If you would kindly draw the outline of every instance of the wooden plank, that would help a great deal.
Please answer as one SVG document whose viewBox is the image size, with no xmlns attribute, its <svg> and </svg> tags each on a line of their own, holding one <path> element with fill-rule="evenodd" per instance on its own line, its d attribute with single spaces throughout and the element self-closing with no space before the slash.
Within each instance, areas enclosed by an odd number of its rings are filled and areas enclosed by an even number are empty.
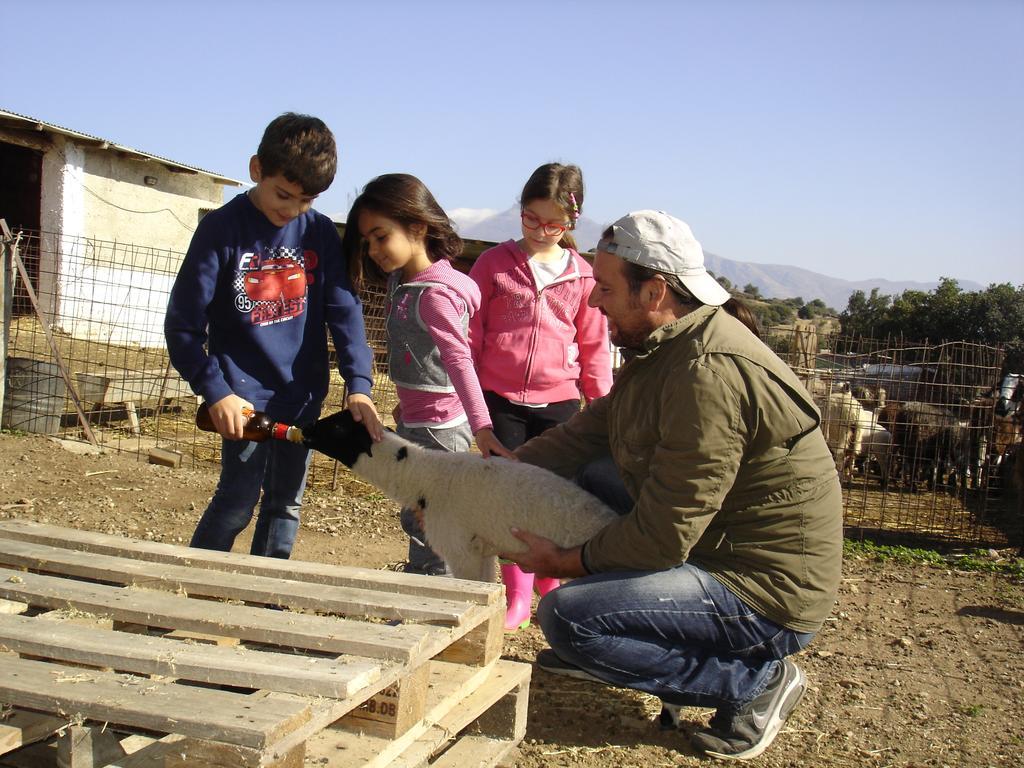
<svg viewBox="0 0 1024 768">
<path fill-rule="evenodd" d="M 483 735 L 516 743 L 525 738 L 528 714 L 529 687 L 532 669 L 528 666 L 523 675 L 507 693 L 473 720 L 473 726 Z"/>
<path fill-rule="evenodd" d="M 476 755 L 468 762 L 463 762 L 467 754 L 459 748 L 451 758 L 439 761 L 441 765 L 456 766 L 492 766 L 513 747 L 519 743 L 525 735 L 529 685 L 531 670 L 530 665 L 509 663 L 495 668 L 493 673 L 483 684 L 461 700 L 439 720 L 429 733 L 422 737 L 389 764 L 387 768 L 417 768 L 427 763 L 456 734 L 483 721 L 488 721 L 481 729 L 485 737 L 502 740 L 504 747 L 495 751 L 493 755 Z"/>
<path fill-rule="evenodd" d="M 158 675 L 214 684 L 343 698 L 364 690 L 382 676 L 382 663 L 354 657 L 324 658 L 185 642 L 166 638 L 107 631 L 16 616 L 0 617 L 0 643 L 20 653 L 61 661 L 86 664 L 139 674 Z"/>
<path fill-rule="evenodd" d="M 94 726 L 71 725 L 60 737 L 57 742 L 57 768 L 102 768 L 125 756 L 125 751 L 113 733 Z"/>
<path fill-rule="evenodd" d="M 239 646 L 241 641 L 237 638 L 205 633 L 192 632 L 184 630 L 173 630 L 164 634 L 163 637 L 175 640 L 183 640 L 203 644 L 219 646 L 223 647 L 228 646 Z"/>
<path fill-rule="evenodd" d="M 284 579 L 207 570 L 191 566 L 153 563 L 122 557 L 77 551 L 33 542 L 0 538 L 0 566 L 31 570 L 44 573 L 65 575 L 117 584 L 156 588 L 192 596 L 212 597 L 327 613 L 461 625 L 472 606 L 464 602 L 378 592 L 365 589 L 312 584 Z"/>
<path fill-rule="evenodd" d="M 124 404 L 131 433 L 136 436 L 141 434 L 140 425 L 135 403 L 131 401 L 125 401 Z"/>
<path fill-rule="evenodd" d="M 424 717 L 427 693 L 429 688 L 430 668 L 429 663 L 424 663 L 392 685 L 387 686 L 372 696 L 348 715 L 348 726 L 390 739 L 394 739 L 409 730 Z"/>
<path fill-rule="evenodd" d="M 69 725 L 71 721 L 68 718 L 33 712 L 16 708 L 0 721 L 0 754 L 4 754 L 32 743 L 47 738 L 61 729 Z"/>
<path fill-rule="evenodd" d="M 4 600 L 0 599 L 0 615 L 11 615 L 24 613 L 28 607 L 25 603 L 16 601 Z"/>
<path fill-rule="evenodd" d="M 305 755 L 305 744 L 298 744 L 286 752 L 275 749 L 265 752 L 257 752 L 246 748 L 214 742 L 186 739 L 176 744 L 174 749 L 167 751 L 159 768 L 303 768 Z"/>
<path fill-rule="evenodd" d="M 43 711 L 73 712 L 87 719 L 164 732 L 173 732 L 195 738 L 222 741 L 254 749 L 264 749 L 307 721 L 310 713 L 308 704 L 297 700 L 269 700 L 215 690 L 153 681 L 148 679 L 97 671 L 85 672 L 52 664 L 21 659 L 6 659 L 0 670 L 0 701 Z"/>
<path fill-rule="evenodd" d="M 413 749 L 418 760 L 425 761 L 426 757 L 435 753 L 467 724 L 513 688 L 528 680 L 531 670 L 530 665 L 500 659 L 492 667 L 478 668 L 440 662 L 431 662 L 431 679 L 425 716 L 421 722 L 401 736 L 390 740 L 358 731 L 348 730 L 348 719 L 341 722 L 342 728 L 327 729 L 312 735 L 307 744 L 307 760 L 315 764 L 318 758 L 333 767 L 383 768 Z"/>
<path fill-rule="evenodd" d="M 179 468 L 182 462 L 183 456 L 181 452 L 173 450 L 157 447 L 149 449 L 148 456 L 148 463 L 165 466 L 172 468 Z"/>
<path fill-rule="evenodd" d="M 483 605 L 497 605 L 504 602 L 502 586 L 498 584 L 408 574 L 347 566 L 340 566 L 197 549 L 54 526 L 23 520 L 0 521 L 0 536 L 65 548 L 155 562 L 183 565 L 320 584 L 355 587 L 379 591 L 477 603 Z"/>
<path fill-rule="evenodd" d="M 411 662 L 433 655 L 450 641 L 450 630 L 419 625 L 393 626 L 229 604 L 131 588 L 118 588 L 29 573 L 20 573 L 0 568 L 0 597 L 19 600 L 45 608 L 71 608 L 123 621 L 170 629 L 176 628 L 232 636 L 255 642 L 341 654 L 349 654 Z"/>
<path fill-rule="evenodd" d="M 464 636 L 452 644 L 439 655 L 440 660 L 457 663 L 481 666 L 489 665 L 501 656 L 504 642 L 504 611 L 498 611 L 490 616 L 488 620 L 479 624 Z"/>
<path fill-rule="evenodd" d="M 485 682 L 468 696 L 463 698 L 443 717 L 438 720 L 438 725 L 450 733 L 457 733 L 473 722 L 488 721 L 480 727 L 482 732 L 493 737 L 510 738 L 514 741 L 520 741 L 525 734 L 527 715 L 529 685 L 532 672 L 532 665 L 514 662 L 499 662 Z"/>
<path fill-rule="evenodd" d="M 430 764 L 430 768 L 491 768 L 498 765 L 515 746 L 515 742 L 496 739 L 484 736 L 466 734 L 460 737 L 455 744 Z M 403 762 L 397 762 L 393 768 L 398 768 Z"/>
<path fill-rule="evenodd" d="M 162 399 L 170 399 L 188 396 L 192 393 L 187 383 L 171 371 L 162 368 L 133 371 L 87 372 L 75 372 L 75 378 L 81 392 L 81 399 L 98 405 L 133 402 L 142 407 L 152 407 L 158 405 Z"/>
</svg>

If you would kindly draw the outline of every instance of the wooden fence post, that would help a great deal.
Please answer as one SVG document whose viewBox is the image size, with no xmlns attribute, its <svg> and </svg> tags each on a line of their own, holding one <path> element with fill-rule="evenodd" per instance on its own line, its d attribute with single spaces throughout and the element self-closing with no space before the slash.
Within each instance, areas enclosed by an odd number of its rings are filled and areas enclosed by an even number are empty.
<svg viewBox="0 0 1024 768">
<path fill-rule="evenodd" d="M 2 330 L 0 330 L 0 413 L 2 413 L 5 396 L 6 380 L 6 363 L 9 332 L 12 316 L 13 287 L 12 282 L 12 274 L 13 264 L 12 251 L 16 246 L 16 242 L 5 220 L 0 217 L 0 265 L 2 272 L 0 278 L 0 306 L 2 306 Z"/>
</svg>

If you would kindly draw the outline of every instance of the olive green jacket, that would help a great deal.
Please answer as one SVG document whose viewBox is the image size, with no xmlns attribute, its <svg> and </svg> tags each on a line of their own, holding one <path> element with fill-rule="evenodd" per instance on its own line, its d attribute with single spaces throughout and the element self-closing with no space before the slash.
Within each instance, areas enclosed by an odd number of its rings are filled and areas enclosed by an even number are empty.
<svg viewBox="0 0 1024 768">
<path fill-rule="evenodd" d="M 650 334 L 644 351 L 624 366 L 608 395 L 594 401 L 573 419 L 528 442 L 515 452 L 519 459 L 570 477 L 586 462 L 610 453 L 636 506 L 584 544 L 583 563 L 589 571 L 664 570 L 688 561 L 713 575 L 763 616 L 796 631 L 817 631 L 833 606 L 840 577 L 842 542 L 842 499 L 834 462 L 819 427 L 820 416 L 803 386 L 788 367 L 736 319 L 720 308 L 702 307 Z"/>
</svg>

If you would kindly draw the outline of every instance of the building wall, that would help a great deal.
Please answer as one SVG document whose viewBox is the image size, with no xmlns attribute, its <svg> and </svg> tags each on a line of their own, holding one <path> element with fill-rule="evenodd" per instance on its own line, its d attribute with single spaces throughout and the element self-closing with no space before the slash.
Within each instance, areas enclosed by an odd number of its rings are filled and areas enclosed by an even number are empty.
<svg viewBox="0 0 1024 768">
<path fill-rule="evenodd" d="M 167 293 L 199 220 L 200 210 L 220 207 L 225 188 L 208 175 L 172 171 L 161 162 L 120 156 L 116 151 L 83 146 L 59 134 L 43 157 L 42 179 L 41 230 L 53 234 L 53 247 L 40 252 L 39 298 L 42 311 L 55 326 L 76 337 L 147 346 L 162 346 L 162 322 Z"/>
<path fill-rule="evenodd" d="M 155 160 L 146 161 L 120 157 L 116 152 L 86 149 L 83 178 L 84 235 L 95 239 L 122 242 L 128 240 L 139 246 L 149 246 L 183 254 L 198 223 L 200 208 L 219 208 L 223 199 L 223 187 L 207 175 L 176 172 Z M 146 183 L 147 177 L 153 181 L 151 185 Z"/>
</svg>

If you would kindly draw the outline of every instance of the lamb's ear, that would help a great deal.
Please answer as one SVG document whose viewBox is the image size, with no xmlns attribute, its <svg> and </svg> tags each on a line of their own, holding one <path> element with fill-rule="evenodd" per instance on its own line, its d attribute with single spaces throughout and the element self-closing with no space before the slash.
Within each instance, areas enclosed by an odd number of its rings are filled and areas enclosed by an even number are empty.
<svg viewBox="0 0 1024 768">
<path fill-rule="evenodd" d="M 408 449 L 406 446 L 402 446 L 396 453 L 396 461 L 401 461 L 405 460 L 408 456 Z"/>
</svg>

